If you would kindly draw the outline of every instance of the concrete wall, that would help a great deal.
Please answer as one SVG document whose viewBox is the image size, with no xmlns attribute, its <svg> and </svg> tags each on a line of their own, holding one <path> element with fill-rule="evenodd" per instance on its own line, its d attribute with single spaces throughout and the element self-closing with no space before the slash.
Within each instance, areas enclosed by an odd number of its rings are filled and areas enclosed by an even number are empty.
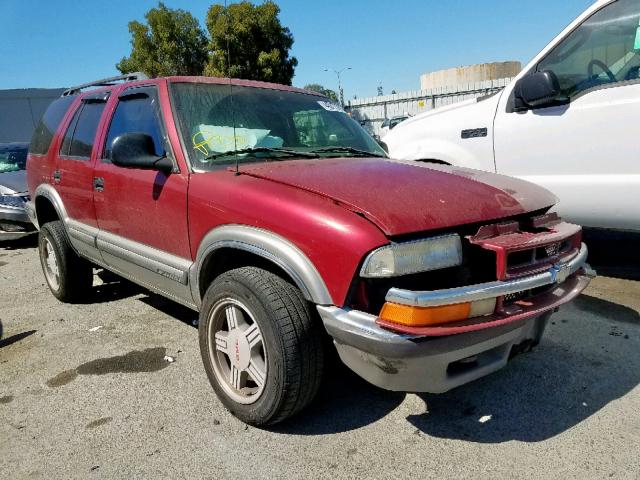
<svg viewBox="0 0 640 480">
<path fill-rule="evenodd" d="M 61 95 L 64 89 L 12 89 L 10 90 L 0 90 L 0 143 L 19 142 L 29 142 L 34 130 L 49 104 Z"/>
<path fill-rule="evenodd" d="M 464 66 L 434 72 L 426 73 L 420 76 L 421 88 L 423 90 L 438 88 L 458 86 L 458 85 L 513 77 L 519 73 L 522 67 L 520 62 L 514 61 L 507 61 Z"/>
</svg>

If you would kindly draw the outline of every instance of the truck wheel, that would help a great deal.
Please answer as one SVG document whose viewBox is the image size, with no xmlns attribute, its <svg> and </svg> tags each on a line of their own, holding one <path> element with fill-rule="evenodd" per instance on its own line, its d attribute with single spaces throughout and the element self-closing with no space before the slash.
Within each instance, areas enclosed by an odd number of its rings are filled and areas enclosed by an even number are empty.
<svg viewBox="0 0 640 480">
<path fill-rule="evenodd" d="M 57 299 L 63 302 L 70 303 L 82 299 L 93 284 L 93 271 L 90 263 L 77 255 L 72 249 L 61 221 L 51 221 L 42 226 L 39 236 L 39 255 L 43 271 L 50 290 Z"/>
<path fill-rule="evenodd" d="M 228 410 L 244 422 L 253 425 L 275 424 L 297 413 L 312 401 L 318 390 L 321 381 L 324 357 L 322 339 L 323 331 L 314 319 L 309 305 L 299 290 L 276 275 L 259 268 L 244 267 L 221 274 L 210 286 L 204 297 L 200 314 L 199 331 L 200 348 L 206 372 L 214 391 Z"/>
</svg>

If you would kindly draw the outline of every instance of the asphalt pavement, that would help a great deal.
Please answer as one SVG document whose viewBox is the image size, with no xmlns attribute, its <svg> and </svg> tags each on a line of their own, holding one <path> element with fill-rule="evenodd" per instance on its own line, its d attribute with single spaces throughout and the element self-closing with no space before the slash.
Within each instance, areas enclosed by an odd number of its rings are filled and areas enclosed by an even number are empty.
<svg viewBox="0 0 640 480">
<path fill-rule="evenodd" d="M 33 238 L 0 246 L 0 477 L 10 479 L 33 478 L 329 478 L 640 478 L 640 282 L 600 277 L 574 303 L 555 314 L 538 349 L 517 357 L 502 371 L 442 395 L 392 393 L 375 388 L 340 366 L 330 368 L 320 394 L 311 407 L 286 423 L 267 429 L 248 427 L 227 413 L 210 388 L 201 363 L 193 312 L 112 275 L 100 274 L 92 293 L 84 304 L 66 305 L 57 301 L 46 288 Z"/>
</svg>

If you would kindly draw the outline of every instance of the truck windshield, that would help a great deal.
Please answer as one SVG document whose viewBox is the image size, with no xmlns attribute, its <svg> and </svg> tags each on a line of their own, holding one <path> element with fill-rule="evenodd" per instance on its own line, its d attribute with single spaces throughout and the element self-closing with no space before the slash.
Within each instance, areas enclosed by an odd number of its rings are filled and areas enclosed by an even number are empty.
<svg viewBox="0 0 640 480">
<path fill-rule="evenodd" d="M 332 157 L 386 156 L 380 146 L 353 120 L 337 105 L 325 98 L 309 94 L 262 88 L 223 84 L 187 83 L 173 83 L 172 96 L 178 124 L 193 168 L 197 170 L 212 170 L 237 161 L 241 163 L 267 161 Z"/>
</svg>

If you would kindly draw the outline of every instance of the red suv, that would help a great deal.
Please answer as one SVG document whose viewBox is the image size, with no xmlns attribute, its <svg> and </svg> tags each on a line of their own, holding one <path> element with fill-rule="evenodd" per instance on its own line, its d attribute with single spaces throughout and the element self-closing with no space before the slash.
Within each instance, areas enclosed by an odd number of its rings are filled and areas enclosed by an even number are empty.
<svg viewBox="0 0 640 480">
<path fill-rule="evenodd" d="M 29 213 L 40 232 L 39 249 L 44 275 L 53 294 L 65 303 L 81 299 L 92 285 L 93 268 L 104 268 L 200 312 L 199 337 L 204 366 L 215 392 L 230 411 L 246 422 L 259 425 L 278 422 L 298 412 L 313 399 L 319 387 L 329 337 L 343 362 L 370 382 L 385 389 L 418 392 L 443 392 L 503 367 L 511 355 L 538 343 L 552 310 L 574 298 L 588 283 L 591 276 L 579 227 L 563 222 L 549 210 L 557 200 L 549 192 L 526 182 L 502 176 L 443 165 L 407 163 L 391 160 L 372 138 L 338 106 L 322 96 L 296 88 L 250 81 L 193 77 L 149 79 L 134 75 L 109 79 L 71 89 L 49 107 L 34 135 L 28 157 Z"/>
</svg>

